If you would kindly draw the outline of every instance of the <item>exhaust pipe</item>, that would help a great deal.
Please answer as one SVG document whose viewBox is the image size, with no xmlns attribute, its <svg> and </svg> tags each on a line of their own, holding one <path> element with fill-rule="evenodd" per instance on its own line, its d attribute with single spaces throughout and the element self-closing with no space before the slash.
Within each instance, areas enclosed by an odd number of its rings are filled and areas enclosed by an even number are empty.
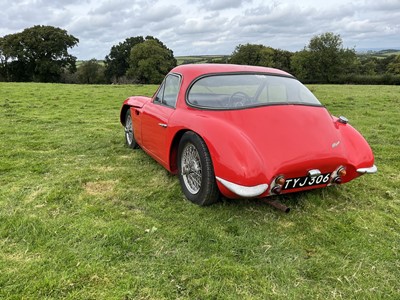
<svg viewBox="0 0 400 300">
<path fill-rule="evenodd" d="M 265 199 L 265 202 L 279 210 L 280 210 L 286 213 L 289 213 L 291 209 L 277 200 L 273 200 Z"/>
</svg>

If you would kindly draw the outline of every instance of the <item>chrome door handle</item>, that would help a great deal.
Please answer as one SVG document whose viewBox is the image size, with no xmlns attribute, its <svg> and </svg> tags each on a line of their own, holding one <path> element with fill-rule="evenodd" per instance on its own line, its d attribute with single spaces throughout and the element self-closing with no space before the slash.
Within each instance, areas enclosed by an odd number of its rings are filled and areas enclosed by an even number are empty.
<svg viewBox="0 0 400 300">
<path fill-rule="evenodd" d="M 158 125 L 164 128 L 167 128 L 167 124 L 162 123 L 158 123 Z"/>
</svg>

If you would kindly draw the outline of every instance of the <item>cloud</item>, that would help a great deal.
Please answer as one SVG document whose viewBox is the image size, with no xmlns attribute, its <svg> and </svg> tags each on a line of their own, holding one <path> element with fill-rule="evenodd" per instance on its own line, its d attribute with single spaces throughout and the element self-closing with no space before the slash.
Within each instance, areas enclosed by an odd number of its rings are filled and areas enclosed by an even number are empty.
<svg viewBox="0 0 400 300">
<path fill-rule="evenodd" d="M 100 5 L 91 9 L 90 8 L 89 14 L 92 15 L 103 15 L 108 14 L 115 15 L 120 14 L 120 17 L 124 17 L 131 10 L 136 7 L 137 3 L 137 1 L 120 0 L 116 0 L 112 1 L 108 0 L 99 3 Z"/>
<path fill-rule="evenodd" d="M 245 4 L 246 3 L 250 3 L 253 1 L 249 0 L 197 0 L 196 2 L 200 3 L 200 7 L 206 10 L 211 11 L 216 11 L 234 8 L 238 8 Z"/>
<path fill-rule="evenodd" d="M 188 19 L 176 30 L 177 34 L 182 35 L 201 35 L 205 38 L 210 35 L 214 35 L 224 31 L 227 29 L 227 19 L 225 18 L 215 17 L 217 18 L 196 18 Z"/>
<path fill-rule="evenodd" d="M 245 10 L 243 18 L 242 16 L 238 16 L 235 18 L 240 26 L 245 26 L 266 25 L 270 27 L 274 27 L 283 28 L 287 26 L 295 28 L 299 26 L 299 24 L 303 24 L 307 22 L 309 18 L 313 13 L 313 9 L 304 9 L 299 7 L 286 5 L 274 4 L 272 5 L 260 6 L 246 10 Z"/>
<path fill-rule="evenodd" d="M 342 28 L 348 35 L 351 34 L 357 34 L 361 33 L 368 34 L 375 32 L 378 26 L 379 28 L 379 23 L 371 21 L 366 19 L 362 20 L 353 20 L 349 18 L 344 18 L 344 19 L 337 23 L 336 26 Z"/>
<path fill-rule="evenodd" d="M 371 9 L 385 12 L 389 11 L 390 12 L 396 11 L 400 11 L 400 1 L 396 0 L 382 0 L 378 1 L 372 0 L 367 0 L 366 3 L 366 7 L 367 7 Z"/>
<path fill-rule="evenodd" d="M 114 44 L 124 41 L 127 37 L 153 35 L 161 40 L 178 55 L 203 54 L 231 54 L 238 44 L 253 43 L 294 51 L 303 48 L 313 36 L 329 31 L 342 35 L 344 44 L 375 47 L 377 45 L 399 47 L 400 26 L 398 21 L 400 17 L 400 0 L 358 0 L 351 2 L 339 0 L 332 4 L 315 0 L 306 0 L 299 2 L 294 0 L 276 1 L 250 0 L 176 0 L 172 1 L 162 0 L 26 0 L 10 2 L 0 0 L 0 36 L 21 31 L 25 28 L 35 25 L 52 25 L 65 29 L 80 40 L 79 46 L 72 51 L 79 59 L 104 58 Z"/>
<path fill-rule="evenodd" d="M 13 2 L 7 5 L 6 7 L 2 6 L 2 14 L 0 24 L 0 30 L 5 27 L 9 33 L 19 32 L 26 28 L 36 25 L 50 25 L 60 27 L 71 21 L 73 14 L 65 10 L 61 7 L 41 6 L 30 1 L 19 4 Z"/>
<path fill-rule="evenodd" d="M 75 19 L 69 26 L 70 30 L 75 33 L 79 33 L 80 43 L 77 55 L 83 49 L 93 49 L 91 57 L 95 54 L 97 58 L 104 58 L 113 45 L 117 44 L 132 36 L 143 36 L 150 35 L 159 36 L 154 31 L 160 32 L 167 26 L 169 21 L 175 21 L 176 16 L 180 15 L 181 11 L 178 6 L 169 4 L 156 3 L 152 6 L 146 1 L 133 1 L 120 0 L 116 1 L 104 1 L 97 6 L 91 8 L 88 13 Z M 102 43 L 100 47 L 91 46 L 96 42 Z"/>
<path fill-rule="evenodd" d="M 88 0 L 26 0 L 28 1 L 23 1 L 27 4 L 32 6 L 33 5 L 37 5 L 43 7 L 62 7 L 71 5 L 76 4 L 81 4 L 85 3 L 88 4 L 91 2 Z"/>
</svg>

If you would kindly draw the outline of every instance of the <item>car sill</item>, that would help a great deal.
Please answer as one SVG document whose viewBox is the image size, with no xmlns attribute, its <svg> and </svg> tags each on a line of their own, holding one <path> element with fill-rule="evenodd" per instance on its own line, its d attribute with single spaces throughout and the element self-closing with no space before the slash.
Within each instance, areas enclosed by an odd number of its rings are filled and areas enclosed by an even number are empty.
<svg viewBox="0 0 400 300">
<path fill-rule="evenodd" d="M 260 195 L 264 193 L 268 188 L 268 184 L 262 184 L 255 186 L 244 186 L 233 183 L 218 177 L 215 178 L 229 190 L 239 196 L 244 197 L 255 197 Z"/>
</svg>

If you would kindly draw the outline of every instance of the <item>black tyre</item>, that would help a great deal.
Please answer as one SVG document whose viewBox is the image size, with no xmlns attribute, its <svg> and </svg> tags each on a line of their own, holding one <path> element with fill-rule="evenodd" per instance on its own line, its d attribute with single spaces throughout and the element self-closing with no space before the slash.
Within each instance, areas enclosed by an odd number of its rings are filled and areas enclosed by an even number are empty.
<svg viewBox="0 0 400 300">
<path fill-rule="evenodd" d="M 126 113 L 125 122 L 125 129 L 124 127 L 125 133 L 125 141 L 127 146 L 133 149 L 138 148 L 139 146 L 136 141 L 134 136 L 133 125 L 131 116 L 130 111 L 130 109 L 128 109 Z"/>
<path fill-rule="evenodd" d="M 178 166 L 179 178 L 182 190 L 188 200 L 201 206 L 211 205 L 219 200 L 219 191 L 217 186 L 210 154 L 205 143 L 198 135 L 193 132 L 186 132 L 181 139 L 178 150 Z"/>
</svg>

